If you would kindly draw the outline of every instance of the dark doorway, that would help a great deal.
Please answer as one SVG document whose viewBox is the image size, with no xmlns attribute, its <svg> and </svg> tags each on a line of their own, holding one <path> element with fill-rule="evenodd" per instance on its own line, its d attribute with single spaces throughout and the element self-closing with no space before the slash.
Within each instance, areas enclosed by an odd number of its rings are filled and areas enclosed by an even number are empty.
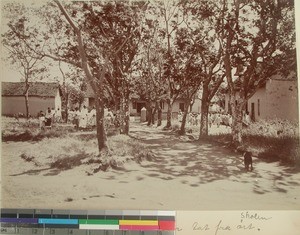
<svg viewBox="0 0 300 235">
<path fill-rule="evenodd" d="M 184 112 L 184 103 L 179 103 L 179 110 L 183 112 Z"/>
<path fill-rule="evenodd" d="M 138 114 L 140 115 L 141 113 L 141 109 L 146 106 L 146 103 L 144 102 L 137 102 L 136 105 L 136 109 Z"/>
<path fill-rule="evenodd" d="M 252 116 L 250 116 L 252 121 L 255 121 L 255 103 L 251 103 L 251 111 L 250 115 Z"/>
</svg>

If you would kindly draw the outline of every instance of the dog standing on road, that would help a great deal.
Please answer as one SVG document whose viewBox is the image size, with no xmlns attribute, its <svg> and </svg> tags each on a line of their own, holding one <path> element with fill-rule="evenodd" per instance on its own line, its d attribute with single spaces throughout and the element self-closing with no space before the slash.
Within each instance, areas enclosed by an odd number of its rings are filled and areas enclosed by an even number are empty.
<svg viewBox="0 0 300 235">
<path fill-rule="evenodd" d="M 248 171 L 250 170 L 251 171 L 253 170 L 252 157 L 252 153 L 248 151 L 247 151 L 243 154 L 244 160 L 245 169 Z"/>
</svg>

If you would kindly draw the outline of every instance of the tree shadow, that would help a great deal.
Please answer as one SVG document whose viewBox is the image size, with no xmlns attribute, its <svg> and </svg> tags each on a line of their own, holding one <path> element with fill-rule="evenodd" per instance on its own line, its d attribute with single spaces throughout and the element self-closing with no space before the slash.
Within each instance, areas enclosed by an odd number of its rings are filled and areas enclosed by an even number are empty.
<svg viewBox="0 0 300 235">
<path fill-rule="evenodd" d="M 30 170 L 20 173 L 10 175 L 10 176 L 14 176 L 27 175 L 37 175 L 42 172 L 51 169 L 51 167 L 47 167 L 47 168 L 38 169 L 34 170 Z"/>
<path fill-rule="evenodd" d="M 254 169 L 253 172 L 247 172 L 244 167 L 243 156 L 225 147 L 220 143 L 210 142 L 207 140 L 191 141 L 193 140 L 182 140 L 182 138 L 173 132 L 166 132 L 158 130 L 154 131 L 136 130 L 130 133 L 135 138 L 141 141 L 156 154 L 156 161 L 152 162 L 142 162 L 141 166 L 148 169 L 147 177 L 153 177 L 168 181 L 185 177 L 190 176 L 197 180 L 190 183 L 183 179 L 179 182 L 183 184 L 188 184 L 192 187 L 196 187 L 200 185 L 224 179 L 228 179 L 234 182 L 243 183 L 251 183 L 256 179 L 263 179 L 267 178 L 267 187 L 259 182 L 253 184 L 253 192 L 259 194 L 263 194 L 271 192 L 287 193 L 289 189 L 299 187 L 300 185 L 292 176 L 298 172 L 294 168 L 278 164 L 270 170 L 266 169 L 260 169 L 255 165 L 264 164 L 267 168 L 269 164 L 276 164 L 262 159 L 253 158 Z"/>
</svg>

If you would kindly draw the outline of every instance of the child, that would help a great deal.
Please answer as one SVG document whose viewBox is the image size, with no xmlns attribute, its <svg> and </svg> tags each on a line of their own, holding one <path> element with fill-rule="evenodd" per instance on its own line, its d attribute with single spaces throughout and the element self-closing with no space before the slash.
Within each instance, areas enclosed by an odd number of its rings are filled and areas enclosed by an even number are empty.
<svg viewBox="0 0 300 235">
<path fill-rule="evenodd" d="M 44 130 L 45 128 L 45 116 L 43 112 L 44 111 L 40 111 L 39 116 L 39 126 L 41 130 Z"/>
</svg>

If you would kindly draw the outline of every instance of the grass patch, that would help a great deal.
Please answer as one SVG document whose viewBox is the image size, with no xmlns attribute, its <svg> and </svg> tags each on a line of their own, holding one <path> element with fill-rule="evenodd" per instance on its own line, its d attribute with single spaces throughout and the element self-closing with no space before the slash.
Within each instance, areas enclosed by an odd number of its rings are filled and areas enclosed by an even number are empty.
<svg viewBox="0 0 300 235">
<path fill-rule="evenodd" d="M 151 161 L 155 159 L 154 154 L 143 144 L 137 140 L 133 139 L 128 136 L 119 134 L 108 138 L 108 143 L 111 151 L 105 152 L 105 151 L 98 155 L 98 149 L 96 135 L 95 133 L 78 133 L 80 134 L 68 135 L 43 139 L 38 142 L 32 142 L 30 148 L 25 149 L 21 152 L 20 157 L 29 162 L 32 161 L 37 166 L 44 167 L 61 171 L 72 169 L 84 165 L 89 168 L 88 174 L 93 174 L 99 171 L 106 171 L 110 169 L 120 170 L 124 169 L 124 165 L 128 162 L 134 161 L 140 163 L 143 161 Z"/>
<path fill-rule="evenodd" d="M 95 173 L 101 170 L 106 172 L 110 168 L 117 170 L 122 169 L 125 163 L 132 161 L 139 163 L 143 161 L 153 161 L 155 158 L 155 154 L 143 144 L 137 140 L 130 137 L 126 135 L 119 134 L 111 137 L 107 140 L 110 148 L 110 152 L 105 152 L 100 155 L 101 162 L 98 168 L 95 169 L 94 172 Z"/>
<path fill-rule="evenodd" d="M 21 142 L 30 141 L 40 141 L 46 138 L 52 138 L 63 137 L 72 132 L 76 131 L 72 125 L 61 123 L 55 123 L 51 129 L 40 130 L 39 123 L 37 119 L 28 119 L 30 120 L 22 119 L 18 120 L 14 118 L 2 117 L 2 141 L 6 142 L 7 141 Z"/>
<path fill-rule="evenodd" d="M 300 165 L 300 141 L 298 137 L 285 136 L 279 137 L 269 136 L 250 134 L 243 134 L 242 141 L 242 145 L 238 147 L 238 151 L 246 151 L 246 150 L 250 151 L 257 157 L 265 160 L 270 162 L 277 161 L 293 165 Z M 232 138 L 231 134 L 218 134 L 216 135 L 209 135 L 205 140 L 216 142 L 224 144 L 229 147 L 231 142 Z"/>
<path fill-rule="evenodd" d="M 241 151 L 249 150 L 256 156 L 267 161 L 278 161 L 292 165 L 300 165 L 300 145 L 298 123 L 294 123 L 284 120 L 274 119 L 276 120 L 263 120 L 253 123 L 247 128 L 243 129 L 242 134 L 242 145 L 237 149 Z M 218 132 L 202 138 L 200 140 L 220 143 L 231 149 L 231 145 L 232 137 L 230 133 L 222 133 L 221 130 Z M 192 133 L 198 135 L 199 131 L 199 126 L 186 126 L 186 133 Z M 176 134 L 180 127 L 179 123 L 175 121 L 172 126 L 172 129 Z"/>
<path fill-rule="evenodd" d="M 288 136 L 278 137 L 263 136 L 259 135 L 247 135 L 243 137 L 243 145 L 245 149 L 249 149 L 256 153 L 259 158 L 265 159 L 268 161 L 280 161 L 284 163 L 288 163 L 300 165 L 300 151 L 299 138 L 292 137 Z"/>
<path fill-rule="evenodd" d="M 40 141 L 45 138 L 51 138 L 62 137 L 66 135 L 67 133 L 66 131 L 60 128 L 55 129 L 45 130 L 46 131 L 36 130 L 37 129 L 32 130 L 28 129 L 23 132 L 19 133 L 20 132 L 12 132 L 6 131 L 2 132 L 2 141 L 6 142 L 9 141 L 19 142 L 30 141 Z"/>
</svg>

